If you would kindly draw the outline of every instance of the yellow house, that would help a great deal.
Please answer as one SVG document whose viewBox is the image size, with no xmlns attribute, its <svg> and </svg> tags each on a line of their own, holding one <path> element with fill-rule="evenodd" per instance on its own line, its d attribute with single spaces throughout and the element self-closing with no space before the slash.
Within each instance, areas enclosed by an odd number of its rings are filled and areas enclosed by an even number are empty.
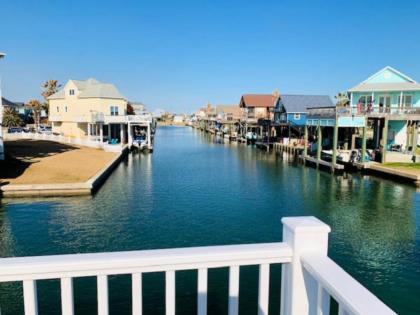
<svg viewBox="0 0 420 315">
<path fill-rule="evenodd" d="M 49 120 L 52 124 L 52 131 L 66 137 L 79 138 L 88 138 L 89 140 L 106 141 L 114 143 L 125 143 L 127 130 L 127 102 L 114 85 L 100 82 L 94 79 L 86 80 L 69 80 L 62 89 L 48 98 L 49 104 Z"/>
</svg>

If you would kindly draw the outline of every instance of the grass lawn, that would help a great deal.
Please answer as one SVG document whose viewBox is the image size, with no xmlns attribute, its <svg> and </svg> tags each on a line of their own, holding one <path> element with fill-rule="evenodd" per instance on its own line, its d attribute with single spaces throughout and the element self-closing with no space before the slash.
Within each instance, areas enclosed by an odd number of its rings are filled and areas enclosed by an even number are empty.
<svg viewBox="0 0 420 315">
<path fill-rule="evenodd" d="M 401 168 L 401 167 L 405 168 L 416 169 L 420 170 L 420 163 L 385 163 L 384 166 L 394 168 Z"/>
</svg>

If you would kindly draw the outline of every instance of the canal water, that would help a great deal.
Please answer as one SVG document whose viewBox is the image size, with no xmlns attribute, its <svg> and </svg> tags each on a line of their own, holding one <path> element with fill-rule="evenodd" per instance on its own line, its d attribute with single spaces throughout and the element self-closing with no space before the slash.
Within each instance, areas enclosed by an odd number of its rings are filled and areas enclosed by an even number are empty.
<svg viewBox="0 0 420 315">
<path fill-rule="evenodd" d="M 241 144 L 223 144 L 190 128 L 162 127 L 157 130 L 154 153 L 133 155 L 121 164 L 93 197 L 77 197 L 54 199 L 2 200 L 0 207 L 0 257 L 114 251 L 281 241 L 281 218 L 285 216 L 314 215 L 332 226 L 329 253 L 332 258 L 400 314 L 420 314 L 420 252 L 419 221 L 420 205 L 419 193 L 411 186 L 372 177 L 362 177 L 358 175 L 336 176 L 299 165 L 276 154 L 268 154 Z M 144 275 L 144 314 L 164 314 L 164 274 L 157 273 Z M 216 269 L 209 272 L 209 314 L 227 314 L 227 269 Z M 196 271 L 177 272 L 177 314 L 194 314 L 196 306 Z M 252 267 L 241 268 L 240 301 L 240 312 L 244 314 L 257 314 L 257 298 L 258 268 Z M 131 309 L 130 276 L 116 276 L 109 279 L 111 314 L 129 314 Z M 74 282 L 76 314 L 92 314 L 96 312 L 96 293 L 95 278 L 81 278 Z M 60 314 L 59 282 L 55 280 L 38 281 L 38 297 L 40 314 Z M 21 283 L 0 284 L 0 307 L 3 315 L 23 313 Z M 280 266 L 275 265 L 271 267 L 270 314 L 278 314 Z"/>
</svg>

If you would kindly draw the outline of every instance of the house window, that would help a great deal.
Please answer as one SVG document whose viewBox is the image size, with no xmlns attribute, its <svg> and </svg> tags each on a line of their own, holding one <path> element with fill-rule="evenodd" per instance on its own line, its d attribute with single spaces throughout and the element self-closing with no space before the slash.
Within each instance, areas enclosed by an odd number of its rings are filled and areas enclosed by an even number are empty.
<svg viewBox="0 0 420 315">
<path fill-rule="evenodd" d="M 118 106 L 111 106 L 110 108 L 110 112 L 111 116 L 118 116 Z"/>
<path fill-rule="evenodd" d="M 299 113 L 295 113 L 294 116 L 294 120 L 300 120 L 301 116 L 301 114 Z"/>
<path fill-rule="evenodd" d="M 67 106 L 65 106 L 65 112 L 67 112 Z"/>
<path fill-rule="evenodd" d="M 57 112 L 59 112 L 59 106 L 57 106 Z"/>
<path fill-rule="evenodd" d="M 373 102 L 373 100 L 372 95 L 367 95 L 369 96 L 361 96 L 359 99 L 359 104 L 363 107 L 361 108 L 366 108 L 368 106 L 372 106 Z"/>
<path fill-rule="evenodd" d="M 74 89 L 70 89 L 69 91 L 69 95 L 74 95 L 75 93 Z"/>
<path fill-rule="evenodd" d="M 403 99 L 401 104 L 401 97 L 399 94 L 398 99 L 398 106 L 402 105 L 402 107 L 412 107 L 412 95 L 403 95 Z"/>
</svg>

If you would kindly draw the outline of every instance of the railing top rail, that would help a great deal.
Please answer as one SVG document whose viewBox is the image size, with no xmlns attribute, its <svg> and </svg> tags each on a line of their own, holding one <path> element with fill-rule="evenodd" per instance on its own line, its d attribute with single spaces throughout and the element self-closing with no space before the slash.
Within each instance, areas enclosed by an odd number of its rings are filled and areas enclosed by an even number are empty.
<svg viewBox="0 0 420 315">
<path fill-rule="evenodd" d="M 175 270 L 183 270 L 205 268 L 213 268 L 229 266 L 252 265 L 267 263 L 283 263 L 290 262 L 293 254 L 291 249 L 286 243 L 264 243 L 260 244 L 254 244 L 182 248 L 101 253 L 60 255 L 28 257 L 4 258 L 0 259 L 0 282 L 45 279 L 51 279 L 67 277 L 75 277 L 126 274 L 137 272 L 149 272 Z"/>
<path fill-rule="evenodd" d="M 306 254 L 301 257 L 303 266 L 334 299 L 347 310 L 352 314 L 371 314 L 394 315 L 397 314 L 393 311 L 373 294 L 353 278 L 331 259 L 326 256 L 313 254 Z"/>
</svg>

